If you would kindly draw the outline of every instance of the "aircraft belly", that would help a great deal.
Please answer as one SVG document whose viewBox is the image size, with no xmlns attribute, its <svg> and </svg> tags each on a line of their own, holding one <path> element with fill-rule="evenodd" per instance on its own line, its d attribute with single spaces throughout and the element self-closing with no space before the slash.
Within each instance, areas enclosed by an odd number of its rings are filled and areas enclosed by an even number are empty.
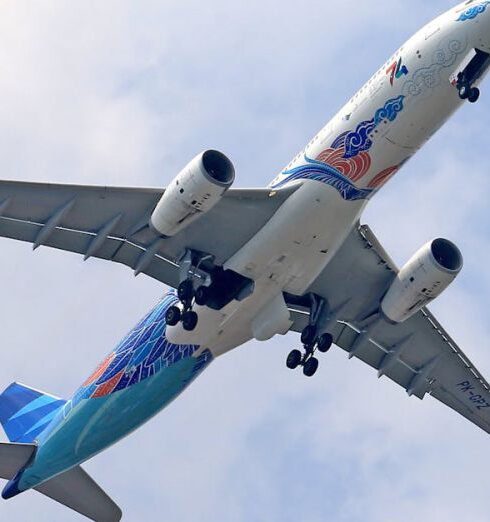
<svg viewBox="0 0 490 522">
<path fill-rule="evenodd" d="M 333 256 L 349 232 L 353 224 L 358 218 L 365 204 L 365 200 L 351 201 L 344 200 L 335 188 L 316 180 L 304 180 L 301 187 L 283 204 L 265 226 L 242 248 L 225 263 L 225 268 L 233 270 L 257 282 L 265 278 L 274 282 L 277 287 L 301 295 L 311 284 Z"/>
<path fill-rule="evenodd" d="M 21 489 L 29 489 L 81 463 L 110 446 L 136 429 L 160 411 L 179 395 L 199 374 L 209 363 L 212 359 L 208 359 L 205 364 L 198 358 L 190 356 L 162 370 L 155 375 L 123 390 L 103 397 L 84 399 L 78 404 L 47 438 L 41 443 L 32 466 L 25 471 L 19 484 Z"/>
</svg>

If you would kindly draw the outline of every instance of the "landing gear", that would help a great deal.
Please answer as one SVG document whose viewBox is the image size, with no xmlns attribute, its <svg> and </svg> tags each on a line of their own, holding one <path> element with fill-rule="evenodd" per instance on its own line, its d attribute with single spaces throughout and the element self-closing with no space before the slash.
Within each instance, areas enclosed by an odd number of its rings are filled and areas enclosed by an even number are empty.
<svg viewBox="0 0 490 522">
<path fill-rule="evenodd" d="M 318 368 L 319 364 L 319 363 L 318 359 L 312 356 L 303 364 L 303 374 L 308 377 L 312 377 L 316 372 Z"/>
<path fill-rule="evenodd" d="M 476 103 L 478 100 L 480 96 L 480 90 L 476 87 L 471 87 L 467 84 L 464 84 L 460 86 L 459 91 L 459 97 L 463 100 L 467 100 L 471 103 Z"/>
<path fill-rule="evenodd" d="M 286 365 L 288 368 L 293 370 L 302 365 L 304 376 L 311 377 L 317 372 L 319 364 L 318 360 L 314 355 L 316 350 L 325 354 L 330 349 L 333 343 L 333 336 L 329 333 L 324 333 L 317 337 L 317 328 L 313 325 L 309 325 L 302 331 L 301 338 L 304 348 L 304 353 L 296 349 L 290 352 L 287 358 Z"/>
<path fill-rule="evenodd" d="M 306 346 L 307 345 L 314 344 L 315 343 L 316 335 L 316 327 L 313 325 L 309 325 L 304 328 L 304 329 L 301 334 L 301 340 L 302 344 Z"/>
<path fill-rule="evenodd" d="M 302 354 L 299 350 L 295 349 L 295 350 L 291 351 L 287 358 L 286 364 L 288 368 L 293 370 L 295 369 L 301 364 L 302 360 Z"/>
<path fill-rule="evenodd" d="M 195 329 L 197 325 L 198 321 L 198 318 L 197 313 L 191 310 L 187 310 L 189 311 L 185 311 L 182 315 L 182 325 L 185 331 L 191 331 Z"/>
<path fill-rule="evenodd" d="M 464 100 L 468 99 L 469 95 L 470 88 L 469 85 L 465 84 L 464 84 L 459 87 L 459 91 L 458 91 L 460 99 Z"/>
<path fill-rule="evenodd" d="M 202 285 L 197 288 L 197 289 L 195 293 L 195 303 L 198 305 L 202 306 L 206 305 L 209 302 L 211 295 L 210 287 Z"/>
<path fill-rule="evenodd" d="M 178 324 L 180 322 L 182 315 L 181 311 L 177 306 L 173 306 L 169 308 L 168 308 L 165 314 L 165 318 L 166 324 L 170 326 L 174 326 Z"/>
<path fill-rule="evenodd" d="M 329 351 L 333 343 L 333 336 L 329 333 L 324 333 L 318 338 L 317 345 L 319 351 L 323 353 L 325 353 Z"/>
<path fill-rule="evenodd" d="M 196 328 L 198 321 L 197 313 L 192 310 L 193 302 L 195 295 L 193 281 L 190 279 L 186 279 L 180 283 L 177 289 L 177 295 L 181 303 L 181 307 L 175 306 L 168 308 L 165 314 L 165 321 L 168 326 L 174 326 L 181 322 L 184 330 L 191 331 Z"/>
<path fill-rule="evenodd" d="M 461 100 L 467 100 L 471 103 L 476 103 L 480 96 L 480 90 L 476 87 L 474 85 L 475 82 L 479 77 L 476 69 L 474 68 L 478 65 L 475 61 L 475 65 L 471 67 L 471 64 L 467 67 L 465 71 L 458 73 L 456 82 L 455 84 L 458 91 L 459 96 Z M 484 61 L 487 61 L 489 55 L 485 53 Z"/>
<path fill-rule="evenodd" d="M 194 290 L 193 283 L 191 279 L 186 279 L 179 284 L 177 291 L 177 296 L 184 306 L 190 307 L 194 296 Z"/>
<path fill-rule="evenodd" d="M 329 309 L 328 304 L 326 300 L 314 294 L 306 294 L 308 295 L 297 297 L 288 294 L 288 301 L 301 309 L 306 309 L 309 313 L 310 323 L 305 327 L 301 333 L 301 342 L 303 345 L 303 351 L 296 350 L 291 351 L 287 358 L 286 364 L 288 368 L 295 370 L 298 366 L 302 366 L 304 375 L 311 378 L 318 370 L 319 362 L 315 355 L 316 352 L 327 353 L 330 349 L 334 340 L 332 334 L 326 331 L 331 323 L 333 314 L 338 313 L 338 308 L 334 311 Z"/>
<path fill-rule="evenodd" d="M 468 101 L 471 103 L 476 103 L 478 100 L 480 96 L 480 91 L 478 88 L 474 87 L 472 89 L 471 87 L 468 97 Z"/>
</svg>

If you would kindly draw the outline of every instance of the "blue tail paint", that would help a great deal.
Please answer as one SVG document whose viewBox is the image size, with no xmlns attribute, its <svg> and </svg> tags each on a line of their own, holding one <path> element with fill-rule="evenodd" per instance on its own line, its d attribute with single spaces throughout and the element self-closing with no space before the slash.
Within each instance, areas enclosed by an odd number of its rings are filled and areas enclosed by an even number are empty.
<svg viewBox="0 0 490 522">
<path fill-rule="evenodd" d="M 12 383 L 0 396 L 0 421 L 6 434 L 11 442 L 28 443 L 33 442 L 36 438 L 48 425 L 53 419 L 56 414 L 64 405 L 66 401 L 45 393 L 30 388 L 18 383 Z"/>
</svg>

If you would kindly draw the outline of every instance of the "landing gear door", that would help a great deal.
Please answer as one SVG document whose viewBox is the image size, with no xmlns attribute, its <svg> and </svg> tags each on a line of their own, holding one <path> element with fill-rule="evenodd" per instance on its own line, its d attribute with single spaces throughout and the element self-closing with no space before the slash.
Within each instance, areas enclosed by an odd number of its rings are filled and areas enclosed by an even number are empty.
<svg viewBox="0 0 490 522">
<path fill-rule="evenodd" d="M 458 89 L 464 85 L 469 86 L 473 86 L 479 80 L 490 64 L 490 54 L 479 49 L 472 48 L 470 51 L 459 64 L 457 68 L 450 77 L 449 81 L 454 86 L 458 88 Z"/>
</svg>

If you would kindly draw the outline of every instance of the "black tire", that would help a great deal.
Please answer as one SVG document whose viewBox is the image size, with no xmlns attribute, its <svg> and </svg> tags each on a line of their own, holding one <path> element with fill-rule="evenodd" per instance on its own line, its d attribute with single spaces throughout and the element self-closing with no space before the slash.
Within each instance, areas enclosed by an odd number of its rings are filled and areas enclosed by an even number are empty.
<svg viewBox="0 0 490 522">
<path fill-rule="evenodd" d="M 191 331 L 195 329 L 197 325 L 198 321 L 198 316 L 196 312 L 192 311 L 187 311 L 182 314 L 182 325 L 185 331 Z"/>
<path fill-rule="evenodd" d="M 173 306 L 169 308 L 168 308 L 165 314 L 165 320 L 167 325 L 170 326 L 174 326 L 178 324 L 180 322 L 181 318 L 181 311 L 177 306 Z"/>
<path fill-rule="evenodd" d="M 470 87 L 467 85 L 462 85 L 459 89 L 459 95 L 460 99 L 464 100 L 468 99 L 468 98 L 470 94 Z"/>
<path fill-rule="evenodd" d="M 190 302 L 194 296 L 194 291 L 193 284 L 191 280 L 185 280 L 180 283 L 177 292 L 178 297 L 182 303 L 186 303 Z"/>
<path fill-rule="evenodd" d="M 480 96 L 480 91 L 478 88 L 474 87 L 470 89 L 468 97 L 468 101 L 471 103 L 476 103 L 478 100 Z"/>
<path fill-rule="evenodd" d="M 301 334 L 301 341 L 303 345 L 311 345 L 315 342 L 316 336 L 316 327 L 312 325 L 307 325 L 304 329 Z"/>
<path fill-rule="evenodd" d="M 198 305 L 202 306 L 206 305 L 209 301 L 210 297 L 210 288 L 206 286 L 201 286 L 199 287 L 198 287 L 195 293 L 195 303 Z"/>
<path fill-rule="evenodd" d="M 304 375 L 308 377 L 312 377 L 317 372 L 319 364 L 319 360 L 314 357 L 310 357 L 305 363 L 303 367 L 303 371 Z"/>
<path fill-rule="evenodd" d="M 329 351 L 333 343 L 333 336 L 329 333 L 324 333 L 319 337 L 318 342 L 318 350 L 323 353 L 325 353 Z"/>
<path fill-rule="evenodd" d="M 293 370 L 297 368 L 301 363 L 302 357 L 302 353 L 298 350 L 292 350 L 289 354 L 287 358 L 286 365 L 288 368 Z"/>
</svg>

